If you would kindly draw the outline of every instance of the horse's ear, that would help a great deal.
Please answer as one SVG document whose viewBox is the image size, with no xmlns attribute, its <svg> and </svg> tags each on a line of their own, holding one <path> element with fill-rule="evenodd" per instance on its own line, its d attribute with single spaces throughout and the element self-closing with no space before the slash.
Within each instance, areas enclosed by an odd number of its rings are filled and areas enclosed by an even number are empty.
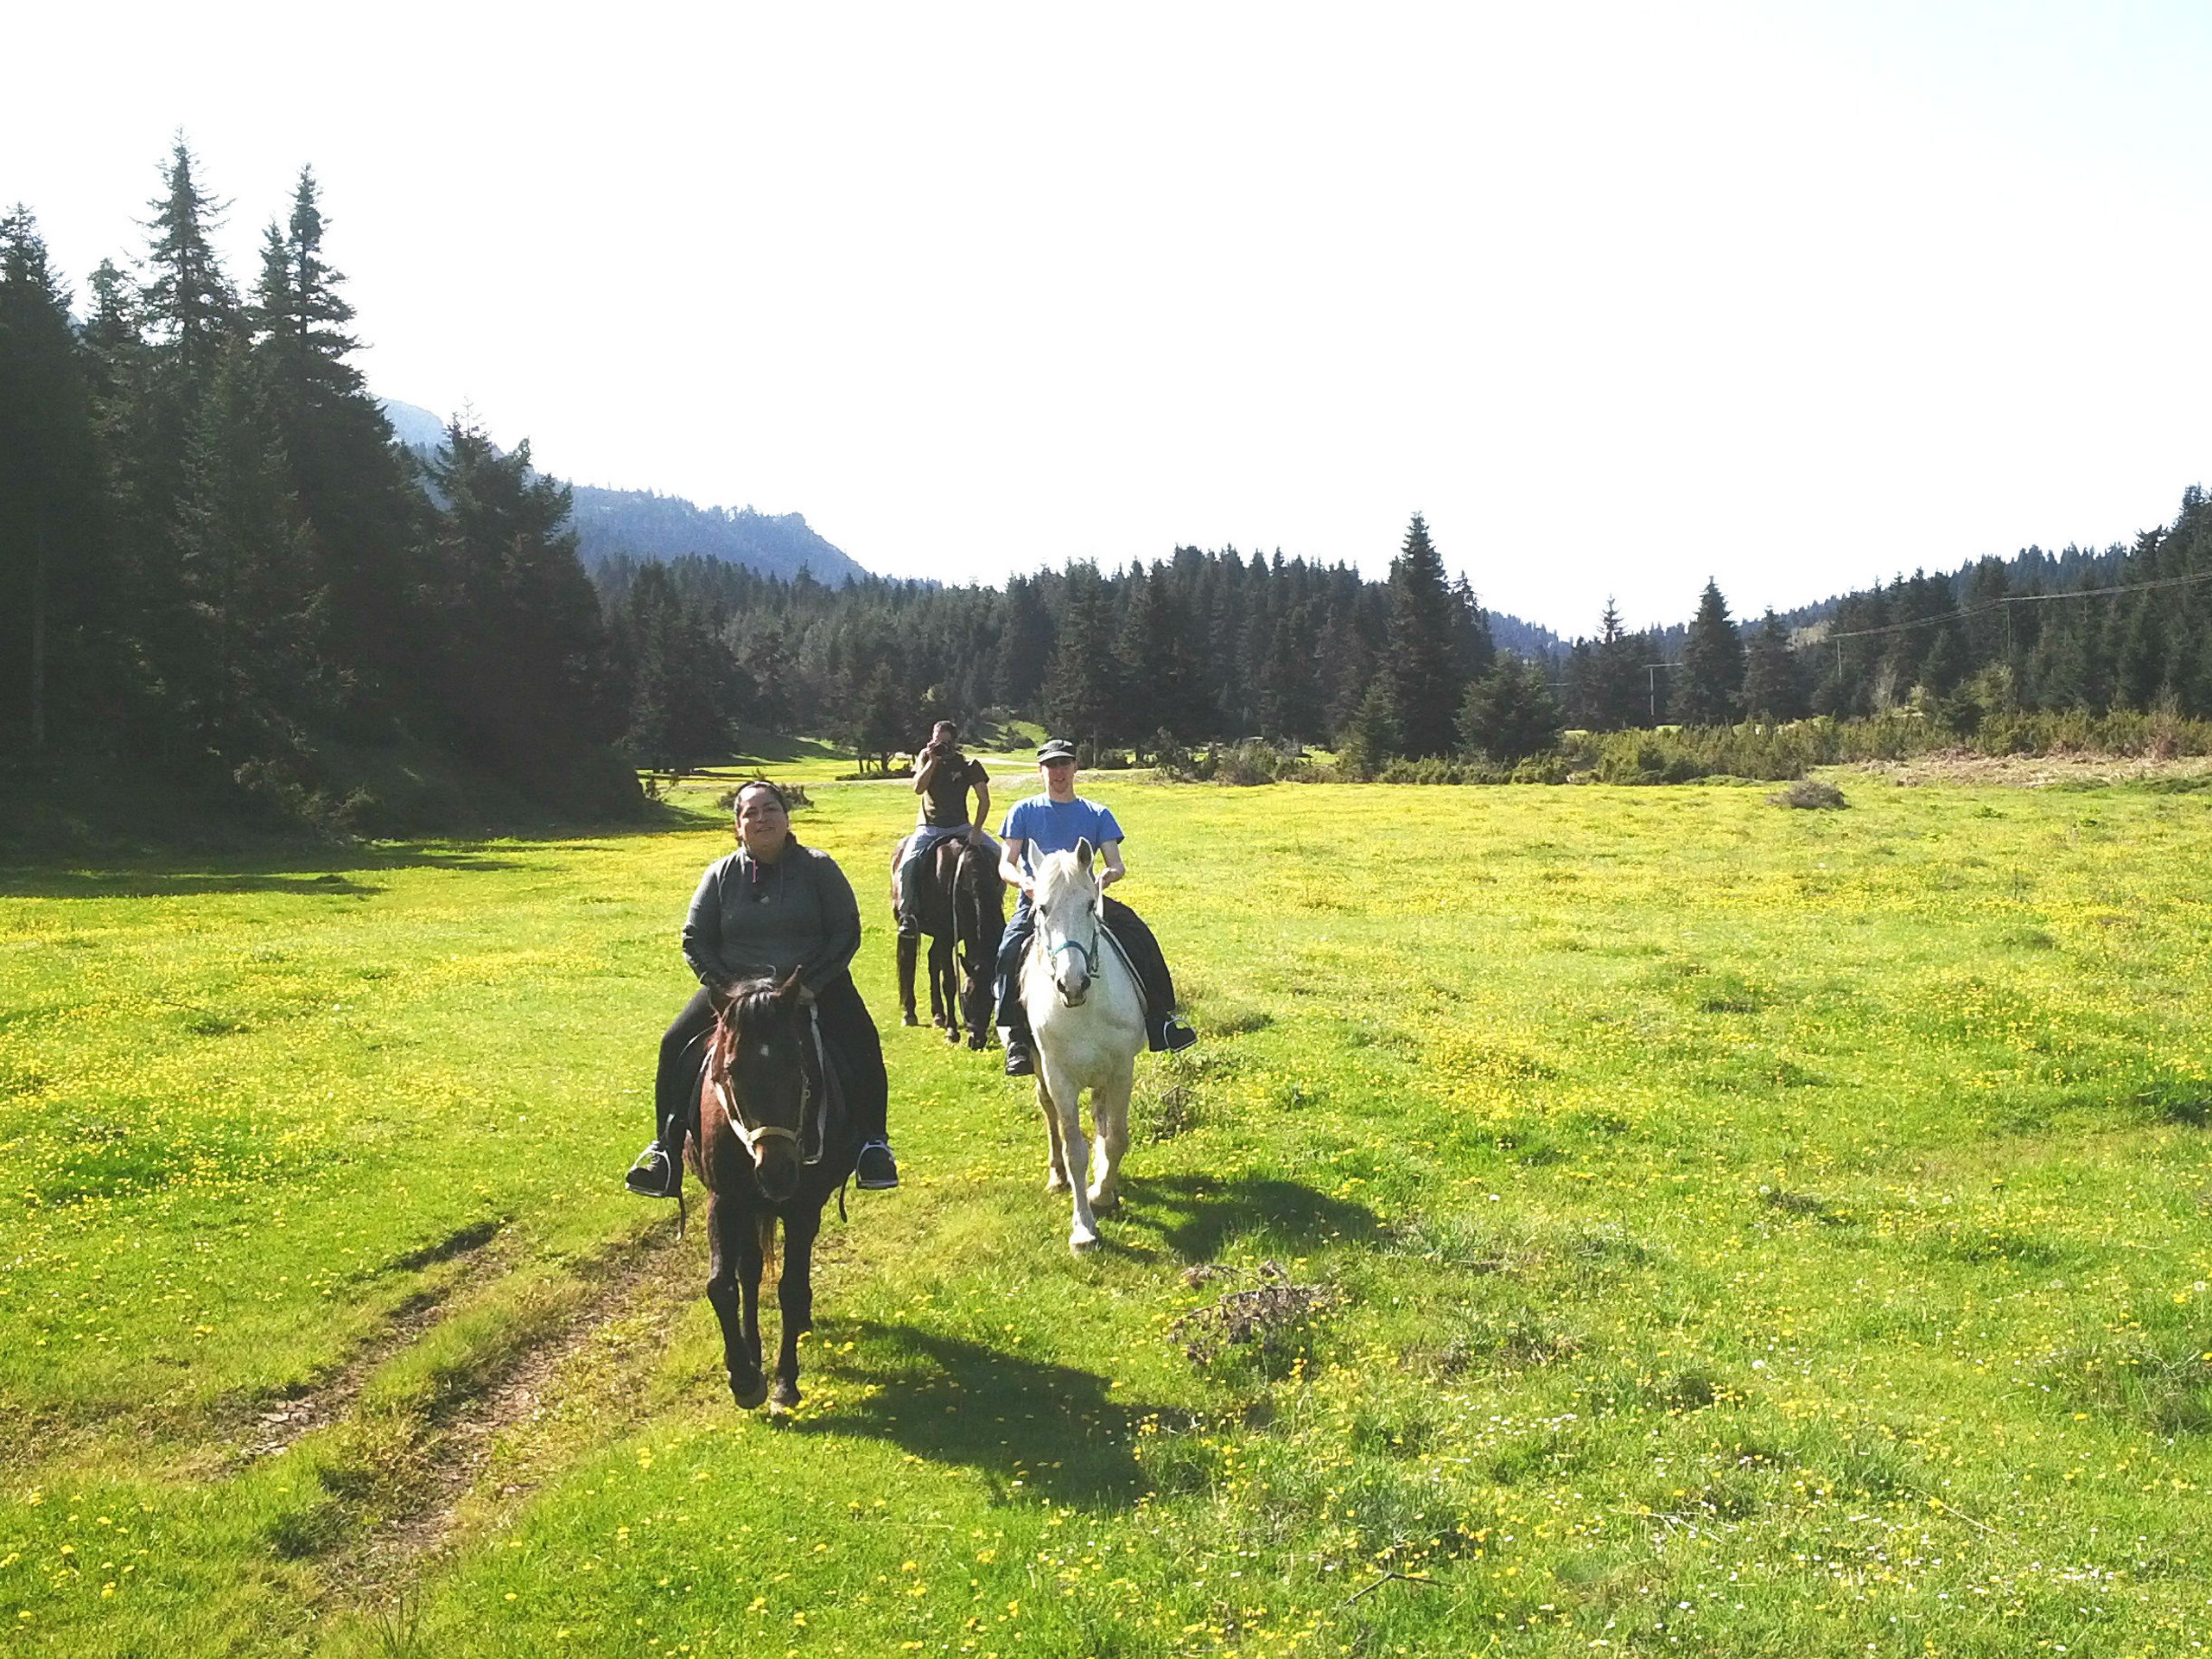
<svg viewBox="0 0 2212 1659">
<path fill-rule="evenodd" d="M 1092 845 L 1087 837 L 1080 837 L 1074 850 L 1077 869 L 1087 877 L 1090 874 L 1093 854 Z"/>
<path fill-rule="evenodd" d="M 795 967 L 786 977 L 775 988 L 774 996 L 780 1010 L 786 1011 L 797 1001 L 803 988 L 802 969 Z"/>
</svg>

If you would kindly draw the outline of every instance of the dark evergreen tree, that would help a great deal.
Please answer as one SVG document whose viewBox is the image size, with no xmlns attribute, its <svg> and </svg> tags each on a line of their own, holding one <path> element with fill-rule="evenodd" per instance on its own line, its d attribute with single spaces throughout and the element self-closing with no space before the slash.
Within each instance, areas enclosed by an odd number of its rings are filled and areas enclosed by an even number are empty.
<svg viewBox="0 0 2212 1659">
<path fill-rule="evenodd" d="M 412 553 L 421 508 L 384 416 L 349 358 L 359 344 L 346 330 L 354 313 L 339 290 L 344 279 L 323 257 L 325 226 L 311 169 L 302 168 L 288 224 L 269 226 L 251 319 L 257 332 L 257 358 L 295 495 L 332 593 L 330 652 L 348 675 L 349 702 L 368 729 L 392 715 L 424 669 L 420 644 L 426 636 Z"/>
<path fill-rule="evenodd" d="M 1130 590 L 1119 648 L 1123 702 L 1119 723 L 1125 734 L 1141 741 L 1163 731 L 1184 746 L 1202 740 L 1208 729 L 1209 702 L 1203 677 L 1189 634 L 1188 620 L 1178 599 L 1168 567 L 1156 563 L 1148 575 L 1134 567 L 1127 582 Z"/>
<path fill-rule="evenodd" d="M 1509 654 L 1499 657 L 1491 672 L 1469 685 L 1459 717 L 1459 730 L 1463 747 L 1500 762 L 1515 763 L 1557 747 L 1564 728 L 1564 712 L 1549 687 L 1543 666 Z"/>
<path fill-rule="evenodd" d="M 289 760 L 304 753 L 303 721 L 329 709 L 334 692 L 321 648 L 326 607 L 307 535 L 296 521 L 285 483 L 282 453 L 258 399 L 256 377 L 243 338 L 232 337 L 217 365 L 184 457 L 183 486 L 173 534 L 186 609 L 182 648 L 168 669 L 173 717 L 198 748 L 233 773 L 251 762 Z"/>
<path fill-rule="evenodd" d="M 1460 613 L 1421 515 L 1414 515 L 1400 553 L 1389 569 L 1390 612 L 1383 669 L 1403 753 L 1415 757 L 1452 753 L 1457 741 L 1453 726 L 1463 688 L 1459 638 Z"/>
<path fill-rule="evenodd" d="M 491 764 L 537 779 L 580 747 L 608 742 L 622 730 L 622 713 L 612 693 L 605 626 L 594 594 L 576 557 L 568 486 L 533 473 L 526 440 L 510 454 L 500 454 L 480 428 L 455 419 L 428 473 L 443 503 L 436 527 L 435 575 L 444 625 L 444 707 L 468 749 Z"/>
<path fill-rule="evenodd" d="M 1469 684 L 1488 675 L 1496 664 L 1497 652 L 1486 617 L 1470 583 L 1464 575 L 1456 579 L 1452 589 L 1455 610 L 1455 638 L 1459 673 L 1463 683 Z"/>
<path fill-rule="evenodd" d="M 49 271 L 46 250 L 29 211 L 20 206 L 0 223 L 0 661 L 11 665 L 0 686 L 0 747 L 44 750 L 54 732 L 57 704 L 75 732 L 92 735 L 86 712 L 103 666 L 99 648 L 102 608 L 116 598 L 101 567 L 101 486 L 84 353 L 70 328 L 67 295 Z"/>
<path fill-rule="evenodd" d="M 1649 643 L 1642 634 L 1627 632 L 1613 601 L 1609 598 L 1601 619 L 1600 632 L 1579 664 L 1573 683 L 1580 705 L 1572 711 L 1578 727 L 1600 732 L 1627 729 L 1647 724 L 1651 715 Z"/>
<path fill-rule="evenodd" d="M 1065 605 L 1042 694 L 1047 721 L 1055 735 L 1094 747 L 1118 741 L 1125 734 L 1120 715 L 1122 705 L 1122 666 L 1113 650 L 1116 632 L 1109 594 L 1095 568 L 1077 565 L 1068 571 Z"/>
<path fill-rule="evenodd" d="M 1783 722 L 1802 718 L 1807 711 L 1803 677 L 1790 649 L 1788 630 L 1770 607 L 1746 649 L 1740 706 L 1746 718 L 1764 722 Z"/>
<path fill-rule="evenodd" d="M 1708 579 L 1683 646 L 1681 682 L 1670 704 L 1670 716 L 1681 723 L 1696 726 L 1719 726 L 1732 723 L 1738 715 L 1745 668 L 1745 647 L 1716 582 Z"/>
</svg>

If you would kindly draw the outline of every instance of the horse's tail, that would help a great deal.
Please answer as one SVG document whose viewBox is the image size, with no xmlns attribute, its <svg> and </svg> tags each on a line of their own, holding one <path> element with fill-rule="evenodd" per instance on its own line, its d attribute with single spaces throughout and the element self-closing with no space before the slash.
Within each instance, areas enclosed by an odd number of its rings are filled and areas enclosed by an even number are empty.
<svg viewBox="0 0 2212 1659">
<path fill-rule="evenodd" d="M 763 1261 L 763 1285 L 777 1282 L 780 1276 L 780 1262 L 778 1243 L 778 1219 L 774 1211 L 763 1211 L 757 1220 L 758 1237 Z"/>
</svg>

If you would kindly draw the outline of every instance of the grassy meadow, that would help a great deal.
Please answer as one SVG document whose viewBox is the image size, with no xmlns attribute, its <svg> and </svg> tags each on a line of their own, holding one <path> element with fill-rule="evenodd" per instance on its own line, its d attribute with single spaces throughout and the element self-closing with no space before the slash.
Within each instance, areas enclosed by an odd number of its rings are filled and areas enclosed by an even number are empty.
<svg viewBox="0 0 2212 1659">
<path fill-rule="evenodd" d="M 1129 833 L 1128 897 L 1156 924 L 1207 1039 L 1188 1057 L 1142 1062 L 1125 1203 L 1094 1257 L 1071 1258 L 1028 1089 L 896 1018 L 883 870 L 912 797 L 808 760 L 801 836 L 837 854 L 864 900 L 860 985 L 885 1027 L 903 1191 L 860 1195 L 824 1231 L 802 1408 L 781 1421 L 735 1410 L 721 1375 L 701 1232 L 619 1186 L 645 1133 L 657 1036 L 690 988 L 674 934 L 699 869 L 729 844 L 706 779 L 653 831 L 0 873 L 0 1655 L 822 1655 L 2191 1654 L 2212 1637 L 2212 791 L 1898 786 L 1843 773 L 1848 810 L 1785 811 L 1753 788 L 1218 789 L 1092 776 Z"/>
</svg>

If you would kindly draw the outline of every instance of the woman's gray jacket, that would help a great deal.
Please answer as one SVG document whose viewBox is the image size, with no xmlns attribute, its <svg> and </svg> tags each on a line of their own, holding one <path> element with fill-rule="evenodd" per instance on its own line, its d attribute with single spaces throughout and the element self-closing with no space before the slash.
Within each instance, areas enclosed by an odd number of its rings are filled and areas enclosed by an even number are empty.
<svg viewBox="0 0 2212 1659">
<path fill-rule="evenodd" d="M 718 989 L 745 978 L 764 974 L 781 978 L 798 967 L 808 988 L 818 992 L 847 970 L 861 941 L 860 915 L 853 889 L 831 856 L 791 840 L 773 864 L 758 864 L 741 848 L 706 868 L 680 934 L 684 957 L 702 984 Z"/>
</svg>

